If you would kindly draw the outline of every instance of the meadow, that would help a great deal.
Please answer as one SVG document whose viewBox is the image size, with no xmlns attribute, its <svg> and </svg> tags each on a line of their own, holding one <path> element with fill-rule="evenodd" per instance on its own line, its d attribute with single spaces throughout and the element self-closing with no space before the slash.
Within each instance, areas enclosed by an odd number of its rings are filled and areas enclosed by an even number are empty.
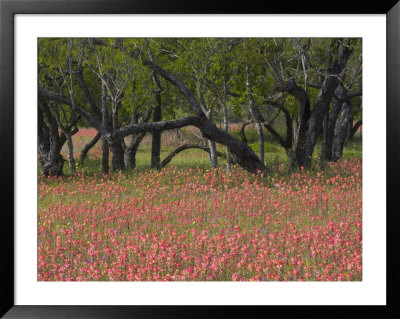
<svg viewBox="0 0 400 319">
<path fill-rule="evenodd" d="M 137 168 L 103 175 L 100 171 L 100 144 L 91 150 L 84 166 L 79 168 L 77 174 L 69 176 L 67 162 L 64 168 L 66 176 L 62 178 L 38 177 L 38 281 L 287 281 L 362 281 L 362 175 L 361 140 L 359 134 L 345 149 L 343 159 L 336 163 L 329 163 L 325 170 L 314 169 L 287 174 L 287 159 L 282 149 L 267 139 L 266 162 L 275 172 L 271 175 L 252 175 L 235 165 L 228 175 L 220 158 L 219 168 L 211 170 L 207 153 L 200 150 L 186 150 L 175 157 L 169 165 L 161 170 L 149 170 L 151 138 L 146 136 L 137 154 Z M 187 134 L 179 142 L 171 132 L 163 135 L 162 159 L 178 145 L 190 140 L 192 134 Z M 85 143 L 96 133 L 92 130 L 82 130 L 73 138 L 77 159 Z M 317 167 L 318 152 L 317 148 L 315 163 Z"/>
</svg>

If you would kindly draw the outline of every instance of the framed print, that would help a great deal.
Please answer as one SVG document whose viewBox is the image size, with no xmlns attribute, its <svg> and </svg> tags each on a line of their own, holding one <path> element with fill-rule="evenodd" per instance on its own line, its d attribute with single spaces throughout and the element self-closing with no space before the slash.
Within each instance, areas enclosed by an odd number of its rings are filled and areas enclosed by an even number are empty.
<svg viewBox="0 0 400 319">
<path fill-rule="evenodd" d="M 368 314 L 390 318 L 397 313 L 394 266 L 396 231 L 395 181 L 398 177 L 400 4 L 393 0 L 384 3 L 332 1 L 321 3 L 250 4 L 192 3 L 177 1 L 0 1 L 1 29 L 0 115 L 1 145 L 5 152 L 0 158 L 3 206 L 2 302 L 1 314 L 6 318 L 44 318 L 71 317 L 126 318 L 230 316 L 234 312 L 246 317 L 258 311 L 274 314 L 305 315 L 329 311 L 337 316 Z"/>
</svg>

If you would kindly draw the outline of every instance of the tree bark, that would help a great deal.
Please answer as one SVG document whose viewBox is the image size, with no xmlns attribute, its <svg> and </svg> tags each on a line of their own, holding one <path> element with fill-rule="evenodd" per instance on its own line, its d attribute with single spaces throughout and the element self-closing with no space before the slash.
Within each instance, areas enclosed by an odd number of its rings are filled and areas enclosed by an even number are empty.
<svg viewBox="0 0 400 319">
<path fill-rule="evenodd" d="M 328 137 L 329 119 L 329 115 L 328 111 L 325 115 L 323 125 L 322 137 L 321 146 L 320 163 L 320 167 L 321 169 L 325 169 L 327 160 L 327 149 Z"/>
<path fill-rule="evenodd" d="M 218 166 L 218 154 L 215 141 L 207 140 L 208 146 L 210 150 L 209 154 L 210 160 L 210 161 L 212 168 L 217 168 Z"/>
<path fill-rule="evenodd" d="M 120 102 L 116 102 L 112 103 L 112 134 L 110 142 L 109 140 L 109 145 L 112 151 L 112 165 L 113 171 L 122 170 L 126 169 L 125 168 L 124 155 L 124 151 L 122 146 L 123 138 L 122 136 L 117 136 L 116 133 L 119 127 L 118 118 L 118 111 L 120 107 Z"/>
<path fill-rule="evenodd" d="M 45 123 L 43 118 L 43 114 L 40 106 L 38 106 L 38 148 L 39 160 L 42 166 L 44 166 L 46 162 L 46 157 L 50 150 L 50 135 L 49 128 Z"/>
<path fill-rule="evenodd" d="M 126 149 L 125 152 L 125 166 L 128 167 L 135 168 L 136 166 L 136 156 L 140 143 L 143 139 L 145 137 L 146 133 L 141 133 L 137 134 L 133 134 L 129 145 Z"/>
<path fill-rule="evenodd" d="M 259 111 L 256 108 L 253 96 L 252 90 L 251 73 L 249 64 L 248 63 L 246 67 L 247 75 L 246 87 L 247 89 L 249 102 L 249 106 L 250 112 L 255 121 L 259 143 L 258 155 L 261 161 L 264 162 L 264 139 L 262 127 L 261 122 L 263 122 L 263 120 L 260 115 Z"/>
<path fill-rule="evenodd" d="M 225 146 L 226 156 L 226 169 L 229 174 L 231 171 L 230 153 L 229 146 L 227 145 Z M 224 118 L 224 131 L 228 134 L 229 127 L 228 125 L 227 112 L 227 108 L 225 104 L 225 102 L 223 106 Z"/>
<path fill-rule="evenodd" d="M 217 168 L 218 164 L 218 154 L 215 141 L 209 140 L 207 140 L 209 149 L 210 149 L 209 155 L 212 168 Z M 210 108 L 208 117 L 211 122 L 212 122 L 213 114 L 213 109 L 211 109 Z"/>
<path fill-rule="evenodd" d="M 151 161 L 151 168 L 160 169 L 160 163 L 161 141 L 161 131 L 156 130 L 152 132 L 152 138 Z M 158 75 L 153 73 L 153 78 L 156 84 L 157 88 L 155 92 L 155 96 L 157 104 L 154 110 L 153 117 L 153 122 L 157 122 L 162 120 L 162 116 L 161 93 L 161 85 L 158 78 Z"/>
<path fill-rule="evenodd" d="M 131 135 L 131 139 L 129 144 L 125 149 L 124 159 L 125 163 L 125 167 L 129 167 L 134 168 L 136 167 L 136 155 L 140 144 L 146 134 L 145 132 L 141 132 L 143 133 L 133 134 Z M 134 109 L 132 114 L 131 121 L 131 125 L 134 125 L 139 123 L 138 113 L 137 109 Z M 152 113 L 152 109 L 149 109 L 143 116 L 142 114 L 141 121 L 143 122 L 147 122 L 150 118 Z"/>
<path fill-rule="evenodd" d="M 108 174 L 109 172 L 109 146 L 107 138 L 103 137 L 102 138 L 102 170 L 104 174 Z"/>
<path fill-rule="evenodd" d="M 42 168 L 42 174 L 46 176 L 63 176 L 63 168 L 64 160 L 61 154 L 60 154 L 62 146 L 65 141 L 65 136 L 63 140 L 59 135 L 57 122 L 51 113 L 46 101 L 42 100 L 39 100 L 38 115 L 38 148 L 39 158 Z"/>
<path fill-rule="evenodd" d="M 111 147 L 112 153 L 112 167 L 114 171 L 121 170 L 125 169 L 124 155 L 124 151 L 122 145 L 122 139 L 120 138 L 116 138 L 112 140 L 112 144 L 108 143 Z"/>
<path fill-rule="evenodd" d="M 304 166 L 305 143 L 308 130 L 309 122 L 308 124 L 311 114 L 310 103 L 308 95 L 306 91 L 297 85 L 294 79 L 290 79 L 289 81 L 282 83 L 278 83 L 275 89 L 280 92 L 286 91 L 294 97 L 296 98 L 298 106 L 297 126 L 295 142 L 293 153 L 289 169 L 291 170 L 297 167 Z"/>
<path fill-rule="evenodd" d="M 111 135 L 107 129 L 109 125 L 108 126 L 109 119 L 107 107 L 106 96 L 107 96 L 105 84 L 102 81 L 101 86 L 101 122 L 102 125 L 100 125 L 104 128 L 104 132 L 100 131 L 98 132 L 102 134 L 102 170 L 104 174 L 108 174 L 109 172 L 109 139 L 108 139 L 106 134 Z M 93 123 L 98 123 L 94 119 Z M 97 106 L 93 106 L 91 107 L 95 107 Z M 87 116 L 86 119 L 88 120 Z M 90 99 L 90 94 L 89 97 Z"/>
<path fill-rule="evenodd" d="M 205 146 L 206 147 L 207 145 L 210 151 L 211 152 L 208 152 L 210 163 L 212 167 L 212 168 L 216 168 L 218 165 L 218 157 L 217 153 L 216 144 L 215 142 L 206 138 L 201 130 L 200 129 L 200 133 Z"/>
<path fill-rule="evenodd" d="M 352 107 L 350 103 L 345 102 L 343 105 L 341 115 L 339 120 L 338 118 L 337 124 L 335 130 L 335 139 L 333 144 L 332 157 L 332 161 L 337 162 L 342 156 L 343 150 L 346 140 L 350 123 L 350 115 Z"/>
<path fill-rule="evenodd" d="M 327 161 L 331 161 L 332 159 L 332 150 L 334 138 L 334 134 L 337 120 L 340 113 L 342 109 L 343 102 L 341 99 L 335 98 L 333 100 L 332 107 L 331 111 L 329 115 L 329 120 L 327 132 L 326 142 L 325 157 Z M 346 91 L 343 85 L 339 84 L 335 92 L 335 96 L 339 97 L 343 97 L 346 93 Z"/>
<path fill-rule="evenodd" d="M 210 150 L 209 155 L 209 157 L 212 168 L 216 168 L 218 165 L 218 159 L 216 147 L 216 143 L 214 141 L 206 139 L 202 133 L 201 134 L 203 139 L 208 146 Z M 207 107 L 201 89 L 201 85 L 199 81 L 197 85 L 198 94 L 200 102 L 200 105 L 203 109 L 203 111 L 211 122 L 213 121 L 213 109 Z"/>
<path fill-rule="evenodd" d="M 66 138 L 68 149 L 68 154 L 69 168 L 71 173 L 76 173 L 76 163 L 74 157 L 73 145 L 71 133 L 69 131 L 68 133 L 64 132 L 64 134 Z"/>
</svg>

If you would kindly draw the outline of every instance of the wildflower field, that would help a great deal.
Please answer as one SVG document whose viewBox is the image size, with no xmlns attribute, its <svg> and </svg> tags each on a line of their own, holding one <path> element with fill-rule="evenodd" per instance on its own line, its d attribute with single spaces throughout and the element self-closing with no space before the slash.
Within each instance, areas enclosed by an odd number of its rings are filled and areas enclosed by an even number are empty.
<svg viewBox="0 0 400 319">
<path fill-rule="evenodd" d="M 106 175 L 81 171 L 77 175 L 58 178 L 38 177 L 38 281 L 274 281 L 362 281 L 362 163 L 360 158 L 350 157 L 335 163 L 330 163 L 325 171 L 300 171 L 287 175 L 284 163 L 270 176 L 250 174 L 238 167 L 234 167 L 230 175 L 226 173 L 223 166 L 217 169 L 198 167 L 189 168 L 172 165 L 161 170 L 139 169 Z"/>
</svg>

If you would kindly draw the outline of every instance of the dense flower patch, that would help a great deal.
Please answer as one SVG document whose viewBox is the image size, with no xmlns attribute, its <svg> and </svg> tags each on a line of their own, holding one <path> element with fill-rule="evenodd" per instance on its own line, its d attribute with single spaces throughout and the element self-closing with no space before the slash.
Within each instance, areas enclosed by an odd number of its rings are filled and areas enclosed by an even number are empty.
<svg viewBox="0 0 400 319">
<path fill-rule="evenodd" d="M 77 281 L 92 280 L 129 281 L 162 281 L 183 280 L 187 281 L 228 280 L 319 281 L 362 280 L 362 192 L 361 159 L 352 159 L 331 165 L 325 173 L 301 172 L 287 176 L 281 174 L 271 177 L 253 176 L 237 168 L 228 176 L 223 170 L 179 169 L 171 167 L 159 171 L 149 170 L 132 174 L 112 174 L 108 176 L 78 176 L 61 179 L 39 178 L 38 244 L 38 281 Z"/>
</svg>

